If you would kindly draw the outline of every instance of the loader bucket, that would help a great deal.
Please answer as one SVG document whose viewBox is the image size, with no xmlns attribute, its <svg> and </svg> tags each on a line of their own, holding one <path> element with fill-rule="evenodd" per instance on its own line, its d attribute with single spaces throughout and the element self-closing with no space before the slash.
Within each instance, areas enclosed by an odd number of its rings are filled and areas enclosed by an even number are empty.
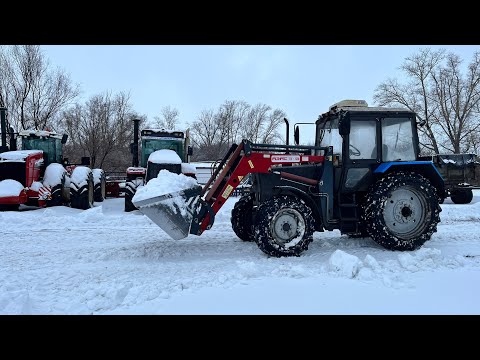
<svg viewBox="0 0 480 360">
<path fill-rule="evenodd" d="M 195 205 L 199 197 L 202 187 L 196 185 L 195 187 L 180 191 L 133 202 L 136 207 L 163 230 L 172 238 L 176 240 L 182 239 L 188 236 L 190 232 L 190 228 L 195 210 Z"/>
</svg>

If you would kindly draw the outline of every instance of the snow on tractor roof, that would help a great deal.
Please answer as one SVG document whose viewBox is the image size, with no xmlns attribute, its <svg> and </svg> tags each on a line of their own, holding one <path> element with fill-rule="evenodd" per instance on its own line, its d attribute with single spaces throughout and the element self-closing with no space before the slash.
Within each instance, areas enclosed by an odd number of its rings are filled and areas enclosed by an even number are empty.
<svg viewBox="0 0 480 360">
<path fill-rule="evenodd" d="M 167 149 L 163 149 L 155 151 L 149 155 L 148 161 L 153 163 L 160 164 L 180 164 L 182 163 L 181 159 L 175 151 Z"/>
<path fill-rule="evenodd" d="M 10 151 L 2 153 L 0 153 L 0 158 L 1 160 L 20 161 L 24 160 L 30 155 L 38 154 L 42 154 L 44 152 L 40 150 L 17 150 L 15 151 Z"/>
<path fill-rule="evenodd" d="M 53 138 L 62 139 L 63 134 L 59 134 L 57 133 L 44 130 L 23 130 L 19 132 L 20 137 L 21 136 L 30 136 L 32 135 L 40 137 L 49 137 Z"/>
</svg>

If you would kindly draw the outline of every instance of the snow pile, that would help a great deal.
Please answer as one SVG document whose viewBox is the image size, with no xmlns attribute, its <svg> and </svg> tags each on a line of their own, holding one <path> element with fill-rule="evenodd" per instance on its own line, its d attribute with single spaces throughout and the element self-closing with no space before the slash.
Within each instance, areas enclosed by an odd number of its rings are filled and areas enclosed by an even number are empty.
<svg viewBox="0 0 480 360">
<path fill-rule="evenodd" d="M 358 257 L 349 254 L 341 250 L 336 250 L 330 257 L 328 261 L 328 266 L 330 270 L 343 276 L 350 278 L 354 278 L 358 273 L 360 269 L 363 265 L 362 261 Z"/>
<path fill-rule="evenodd" d="M 56 163 L 50 163 L 52 164 L 48 165 L 45 171 L 44 179 L 43 183 L 45 186 L 49 186 L 52 187 L 58 184 L 61 184 L 62 180 L 62 178 L 64 175 L 66 171 L 64 167 L 60 164 Z"/>
<path fill-rule="evenodd" d="M 0 181 L 0 197 L 18 196 L 20 193 L 24 188 L 22 184 L 16 180 L 6 179 L 7 180 Z"/>
<path fill-rule="evenodd" d="M 150 162 L 160 164 L 180 164 L 183 162 L 182 161 L 176 152 L 172 150 L 166 149 L 161 149 L 163 150 L 159 150 L 155 151 L 149 155 L 148 162 Z"/>
<path fill-rule="evenodd" d="M 138 211 L 124 213 L 124 198 L 108 199 L 86 211 L 63 206 L 39 209 L 22 205 L 19 212 L 0 212 L 0 314 L 390 314 L 480 314 L 480 227 L 480 221 L 470 221 L 470 217 L 480 218 L 480 190 L 474 190 L 473 204 L 455 205 L 448 198 L 442 206 L 441 222 L 430 240 L 418 250 L 402 252 L 386 250 L 369 238 L 351 239 L 337 231 L 314 233 L 314 240 L 300 257 L 276 258 L 265 255 L 255 243 L 240 240 L 232 230 L 230 220 L 231 212 L 238 198 L 230 197 L 216 216 L 213 228 L 200 236 L 191 236 L 181 241 L 172 240 Z M 450 216 L 456 216 L 459 220 L 454 222 Z"/>
<path fill-rule="evenodd" d="M 77 166 L 73 171 L 71 177 L 71 185 L 75 184 L 78 188 L 79 188 L 86 184 L 86 181 L 91 170 L 89 167 L 83 166 Z"/>
<path fill-rule="evenodd" d="M 152 178 L 145 186 L 138 188 L 132 200 L 133 203 L 154 197 L 176 192 L 194 187 L 198 185 L 197 181 L 194 178 L 186 176 L 182 174 L 175 174 L 168 171 L 169 170 L 162 169 L 156 178 Z"/>
<path fill-rule="evenodd" d="M 182 173 L 196 174 L 196 169 L 195 165 L 194 165 L 190 163 L 182 163 L 181 165 L 181 169 Z"/>
</svg>

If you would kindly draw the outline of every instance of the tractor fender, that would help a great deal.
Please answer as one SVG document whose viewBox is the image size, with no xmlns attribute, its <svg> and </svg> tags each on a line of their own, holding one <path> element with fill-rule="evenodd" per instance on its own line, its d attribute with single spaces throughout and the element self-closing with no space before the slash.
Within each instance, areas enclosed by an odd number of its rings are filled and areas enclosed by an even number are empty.
<svg viewBox="0 0 480 360">
<path fill-rule="evenodd" d="M 396 171 L 396 170 L 409 171 L 420 174 L 421 175 L 430 181 L 431 184 L 435 187 L 437 191 L 437 195 L 443 199 L 446 196 L 445 189 L 444 179 L 435 166 L 432 161 L 414 161 L 410 162 L 387 162 L 380 165 L 374 170 L 374 174 L 383 175 Z"/>
<path fill-rule="evenodd" d="M 288 195 L 300 198 L 312 209 L 312 213 L 315 220 L 315 231 L 323 231 L 322 219 L 321 210 L 318 205 L 314 200 L 312 196 L 306 192 L 298 188 L 290 186 L 286 186 L 282 185 L 283 186 L 275 186 L 275 195 Z"/>
</svg>

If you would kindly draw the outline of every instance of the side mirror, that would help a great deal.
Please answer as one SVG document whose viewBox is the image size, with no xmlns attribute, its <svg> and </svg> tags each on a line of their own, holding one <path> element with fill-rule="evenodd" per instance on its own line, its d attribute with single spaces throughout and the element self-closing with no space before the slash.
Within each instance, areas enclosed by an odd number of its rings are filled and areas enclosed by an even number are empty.
<svg viewBox="0 0 480 360">
<path fill-rule="evenodd" d="M 65 134 L 62 136 L 61 143 L 61 144 L 65 144 L 67 142 L 68 136 L 69 135 Z"/>
<path fill-rule="evenodd" d="M 90 165 L 90 157 L 82 157 L 81 160 L 81 165 L 88 166 Z"/>
<path fill-rule="evenodd" d="M 340 116 L 339 123 L 339 133 L 341 136 L 345 136 L 349 134 L 350 132 L 350 120 L 349 116 L 342 115 L 344 116 Z"/>
<path fill-rule="evenodd" d="M 193 154 L 193 150 L 192 146 L 189 145 L 187 151 L 187 155 L 192 156 Z"/>
<path fill-rule="evenodd" d="M 299 135 L 300 137 L 299 130 L 299 126 L 296 126 L 294 132 L 294 141 L 295 145 L 299 145 Z"/>
</svg>

